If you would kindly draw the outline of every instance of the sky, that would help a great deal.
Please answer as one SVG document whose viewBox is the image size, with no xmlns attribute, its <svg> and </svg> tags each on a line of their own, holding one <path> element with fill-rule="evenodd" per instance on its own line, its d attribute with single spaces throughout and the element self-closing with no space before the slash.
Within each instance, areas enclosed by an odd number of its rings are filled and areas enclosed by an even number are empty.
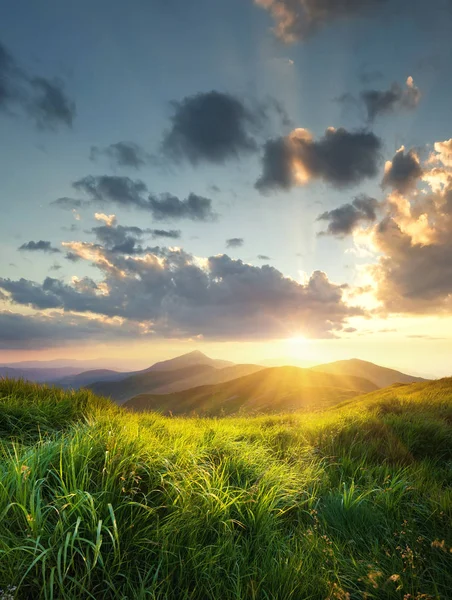
<svg viewBox="0 0 452 600">
<path fill-rule="evenodd" d="M 130 0 L 18 2 L 3 0 L 0 37 L 0 363 L 36 359 L 103 357 L 116 363 L 123 359 L 143 367 L 160 358 L 199 349 L 213 356 L 244 362 L 271 360 L 304 364 L 355 357 L 429 376 L 450 375 L 452 339 L 452 154 L 451 107 L 452 2 L 448 0 L 221 0 Z"/>
</svg>

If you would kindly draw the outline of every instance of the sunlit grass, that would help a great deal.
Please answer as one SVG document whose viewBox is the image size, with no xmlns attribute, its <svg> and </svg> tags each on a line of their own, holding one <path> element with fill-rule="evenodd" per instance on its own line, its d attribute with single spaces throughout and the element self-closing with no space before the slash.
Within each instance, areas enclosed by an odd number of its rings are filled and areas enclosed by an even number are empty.
<svg viewBox="0 0 452 600">
<path fill-rule="evenodd" d="M 412 599 L 449 598 L 452 584 L 452 379 L 439 382 L 390 388 L 323 413 L 279 415 L 219 419 L 173 418 L 151 414 L 129 414 L 86 392 L 69 394 L 24 383 L 0 382 L 0 589 L 0 598 L 21 598 L 224 599 Z"/>
</svg>

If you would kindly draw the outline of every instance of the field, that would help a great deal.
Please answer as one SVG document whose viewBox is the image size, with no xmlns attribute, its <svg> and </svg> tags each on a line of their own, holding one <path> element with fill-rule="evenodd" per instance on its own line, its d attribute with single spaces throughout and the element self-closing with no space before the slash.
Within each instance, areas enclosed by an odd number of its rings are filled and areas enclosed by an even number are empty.
<svg viewBox="0 0 452 600">
<path fill-rule="evenodd" d="M 435 382 L 396 386 L 362 396 L 320 413 L 299 413 L 218 419 L 166 417 L 153 413 L 132 414 L 87 391 L 69 392 L 6 380 L 0 381 L 0 599 L 182 599 L 336 600 L 385 599 L 420 600 L 452 598 L 452 378 Z"/>
</svg>

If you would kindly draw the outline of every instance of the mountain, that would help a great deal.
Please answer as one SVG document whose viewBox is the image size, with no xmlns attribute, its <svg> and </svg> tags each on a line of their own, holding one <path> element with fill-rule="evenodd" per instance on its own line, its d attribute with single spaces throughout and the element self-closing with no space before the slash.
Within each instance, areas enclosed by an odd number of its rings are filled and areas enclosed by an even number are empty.
<svg viewBox="0 0 452 600">
<path fill-rule="evenodd" d="M 78 389 L 87 386 L 96 382 L 118 381 L 127 377 L 130 373 L 124 373 L 108 369 L 98 369 L 83 372 L 50 381 L 52 384 L 67 389 Z"/>
<path fill-rule="evenodd" d="M 223 368 L 217 368 L 208 364 L 199 364 L 177 369 L 170 369 L 158 371 L 151 369 L 134 374 L 119 381 L 101 382 L 92 383 L 87 386 L 97 394 L 108 397 L 120 404 L 137 395 L 145 393 L 162 394 L 173 392 L 179 392 L 197 386 L 222 382 L 261 370 L 262 366 L 254 365 L 234 365 Z"/>
<path fill-rule="evenodd" d="M 163 371 L 180 369 L 195 365 L 208 365 L 217 368 L 221 368 L 234 365 L 234 363 L 230 361 L 215 359 L 211 358 L 199 351 L 197 350 L 175 357 L 175 358 L 155 363 L 155 364 L 145 371 Z"/>
<path fill-rule="evenodd" d="M 396 383 L 409 383 L 427 381 L 426 379 L 405 374 L 395 370 L 377 365 L 373 363 L 357 359 L 351 359 L 349 360 L 342 360 L 330 363 L 318 365 L 309 369 L 312 371 L 341 375 L 346 375 L 362 377 L 372 382 L 380 388 L 386 387 Z"/>
<path fill-rule="evenodd" d="M 13 379 L 22 379 L 39 383 L 48 382 L 58 378 L 61 378 L 79 373 L 80 369 L 76 367 L 25 368 L 21 367 L 0 366 L 0 378 L 5 377 Z"/>
<path fill-rule="evenodd" d="M 141 394 L 125 402 L 124 407 L 137 411 L 152 410 L 175 414 L 196 414 L 212 416 L 226 415 L 242 412 L 250 413 L 259 412 L 276 412 L 323 408 L 330 406 L 355 396 L 377 390 L 377 385 L 363 378 L 345 375 L 326 374 L 296 367 L 274 367 L 263 369 L 255 373 L 213 385 L 204 385 L 165 395 Z"/>
</svg>

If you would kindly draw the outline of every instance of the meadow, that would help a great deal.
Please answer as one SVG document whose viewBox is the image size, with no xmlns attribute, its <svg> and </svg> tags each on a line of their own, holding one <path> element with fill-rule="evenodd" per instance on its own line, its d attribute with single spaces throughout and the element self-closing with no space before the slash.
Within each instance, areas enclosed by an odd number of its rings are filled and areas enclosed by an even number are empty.
<svg viewBox="0 0 452 600">
<path fill-rule="evenodd" d="M 71 392 L 10 380 L 0 382 L 0 599 L 144 599 L 362 600 L 379 599 L 424 600 L 452 598 L 452 378 L 433 382 L 394 386 L 365 395 L 324 411 L 217 418 L 165 417 L 155 413 L 132 414 L 87 391 Z"/>
</svg>

